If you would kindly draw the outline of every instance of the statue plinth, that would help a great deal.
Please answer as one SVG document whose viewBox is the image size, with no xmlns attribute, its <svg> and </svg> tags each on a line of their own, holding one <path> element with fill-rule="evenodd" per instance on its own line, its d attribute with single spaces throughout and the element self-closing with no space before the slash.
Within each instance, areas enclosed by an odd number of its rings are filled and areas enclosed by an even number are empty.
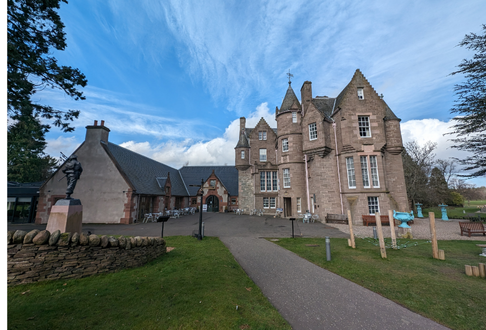
<svg viewBox="0 0 486 330">
<path fill-rule="evenodd" d="M 61 233 L 69 232 L 73 233 L 78 232 L 80 235 L 82 232 L 82 219 L 83 207 L 79 199 L 62 199 L 58 200 L 54 206 L 52 206 L 46 229 L 51 233 L 59 229 Z"/>
</svg>

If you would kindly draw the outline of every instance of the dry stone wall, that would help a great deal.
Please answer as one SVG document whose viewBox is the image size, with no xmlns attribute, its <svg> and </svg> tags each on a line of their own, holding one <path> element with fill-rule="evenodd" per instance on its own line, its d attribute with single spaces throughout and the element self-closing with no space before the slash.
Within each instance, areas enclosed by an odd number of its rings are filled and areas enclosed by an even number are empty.
<svg viewBox="0 0 486 330">
<path fill-rule="evenodd" d="M 62 233 L 58 230 L 52 233 L 46 230 L 41 231 L 35 230 L 28 232 L 18 230 L 8 232 L 8 247 L 7 282 L 9 286 L 40 281 L 86 277 L 97 274 L 114 272 L 121 269 L 138 267 L 166 253 L 166 243 L 163 238 L 155 237 L 120 237 L 91 235 L 74 233 Z"/>
</svg>

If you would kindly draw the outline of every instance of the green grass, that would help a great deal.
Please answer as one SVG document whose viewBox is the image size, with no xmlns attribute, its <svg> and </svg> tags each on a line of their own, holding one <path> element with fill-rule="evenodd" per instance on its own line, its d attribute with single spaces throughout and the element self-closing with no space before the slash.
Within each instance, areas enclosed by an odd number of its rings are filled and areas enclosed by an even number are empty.
<svg viewBox="0 0 486 330">
<path fill-rule="evenodd" d="M 486 205 L 486 201 L 482 200 L 472 201 L 468 204 L 468 202 L 465 203 L 464 207 L 454 207 L 450 206 L 446 207 L 447 211 L 448 218 L 453 219 L 469 219 L 473 218 L 475 221 L 480 215 L 482 222 L 486 221 L 486 213 L 479 214 L 475 213 L 479 210 L 478 206 L 482 206 Z M 436 219 L 441 219 L 442 215 L 441 211 L 439 207 L 433 207 L 429 208 L 425 208 L 421 211 L 424 217 L 428 217 L 429 212 L 434 212 Z"/>
<path fill-rule="evenodd" d="M 8 287 L 8 329 L 165 329 L 290 329 L 289 325 L 269 302 L 256 285 L 252 282 L 219 239 L 207 237 L 201 241 L 191 237 L 166 237 L 167 246 L 176 247 L 171 252 L 142 267 L 75 280 L 64 280 Z"/>
<path fill-rule="evenodd" d="M 319 266 L 350 280 L 452 329 L 486 329 L 486 279 L 466 276 L 464 268 L 466 264 L 477 266 L 479 262 L 486 263 L 486 258 L 478 256 L 482 249 L 474 245 L 485 241 L 439 241 L 439 248 L 445 251 L 446 261 L 432 259 L 432 244 L 423 240 L 397 240 L 401 244 L 409 241 L 408 247 L 397 250 L 387 249 L 387 259 L 382 259 L 378 248 L 374 239 L 356 239 L 356 250 L 349 247 L 346 239 L 331 239 L 331 261 L 326 261 L 325 239 L 314 238 L 281 239 L 275 243 L 295 253 Z M 309 247 L 305 244 L 320 245 L 317 247 Z"/>
</svg>

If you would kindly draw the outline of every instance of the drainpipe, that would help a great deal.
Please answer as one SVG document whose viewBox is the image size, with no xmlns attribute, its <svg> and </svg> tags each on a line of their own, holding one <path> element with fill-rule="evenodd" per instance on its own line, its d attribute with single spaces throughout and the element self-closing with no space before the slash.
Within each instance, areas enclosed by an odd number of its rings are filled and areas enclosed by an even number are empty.
<svg viewBox="0 0 486 330">
<path fill-rule="evenodd" d="M 341 214 L 344 214 L 344 210 L 342 193 L 341 180 L 340 171 L 339 160 L 338 145 L 337 140 L 336 125 L 335 121 L 331 118 L 331 119 L 333 122 L 332 126 L 333 126 L 334 133 L 335 139 L 335 150 L 337 167 L 338 175 L 339 190 L 340 196 L 341 210 Z"/>
<path fill-rule="evenodd" d="M 307 209 L 310 213 L 311 208 L 310 207 L 310 195 L 309 190 L 308 173 L 307 160 L 307 156 L 305 153 L 304 158 L 305 162 L 305 166 L 306 184 L 307 202 Z"/>
</svg>

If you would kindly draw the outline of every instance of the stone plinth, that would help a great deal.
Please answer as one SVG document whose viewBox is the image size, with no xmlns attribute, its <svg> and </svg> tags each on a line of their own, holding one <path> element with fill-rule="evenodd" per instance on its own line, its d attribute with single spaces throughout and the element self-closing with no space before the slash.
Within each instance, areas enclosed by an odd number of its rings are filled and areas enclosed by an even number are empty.
<svg viewBox="0 0 486 330">
<path fill-rule="evenodd" d="M 69 232 L 72 233 L 76 232 L 80 234 L 82 233 L 82 221 L 83 207 L 79 199 L 63 199 L 58 201 L 51 209 L 51 211 L 46 229 L 51 233 L 59 229 L 61 233 Z"/>
</svg>

